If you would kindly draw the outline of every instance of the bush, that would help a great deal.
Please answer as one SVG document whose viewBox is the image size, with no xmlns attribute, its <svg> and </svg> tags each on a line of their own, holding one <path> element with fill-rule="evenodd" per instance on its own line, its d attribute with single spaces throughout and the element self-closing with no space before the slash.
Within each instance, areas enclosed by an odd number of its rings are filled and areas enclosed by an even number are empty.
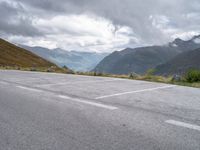
<svg viewBox="0 0 200 150">
<path fill-rule="evenodd" d="M 171 80 L 173 82 L 180 82 L 182 79 L 180 75 L 175 74 L 175 76 L 174 74 Z"/>
<path fill-rule="evenodd" d="M 136 79 L 140 76 L 139 75 L 133 72 L 129 74 L 129 78 L 132 79 Z"/>
<path fill-rule="evenodd" d="M 148 69 L 146 73 L 147 76 L 151 76 L 154 75 L 154 74 L 156 70 L 154 69 Z"/>
<path fill-rule="evenodd" d="M 192 82 L 190 83 L 195 82 L 200 82 L 200 70 L 196 70 L 192 69 L 194 70 L 190 70 L 186 73 L 185 78 L 187 82 Z"/>
</svg>

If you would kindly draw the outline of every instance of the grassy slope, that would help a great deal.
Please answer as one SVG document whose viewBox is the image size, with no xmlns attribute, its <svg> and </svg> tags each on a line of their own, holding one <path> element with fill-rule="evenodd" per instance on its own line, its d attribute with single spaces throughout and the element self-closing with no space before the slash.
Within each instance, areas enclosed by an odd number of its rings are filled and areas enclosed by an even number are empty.
<svg viewBox="0 0 200 150">
<path fill-rule="evenodd" d="M 73 73 L 73 71 L 67 68 L 60 68 L 51 62 L 48 61 L 41 57 L 15 45 L 8 42 L 0 38 L 0 69 L 14 69 L 30 71 L 30 70 L 39 71 L 57 72 L 60 73 Z"/>
<path fill-rule="evenodd" d="M 53 66 L 57 67 L 56 65 L 34 54 L 24 49 L 20 48 L 15 45 L 8 42 L 2 39 L 0 39 L 0 66 L 8 66 L 15 67 L 13 66 L 21 67 L 25 67 L 23 68 L 30 67 L 49 67 Z"/>
</svg>

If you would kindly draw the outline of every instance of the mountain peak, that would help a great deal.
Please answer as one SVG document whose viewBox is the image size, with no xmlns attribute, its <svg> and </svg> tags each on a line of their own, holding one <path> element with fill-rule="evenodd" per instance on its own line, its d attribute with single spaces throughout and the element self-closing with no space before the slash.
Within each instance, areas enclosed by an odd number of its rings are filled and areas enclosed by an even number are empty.
<svg viewBox="0 0 200 150">
<path fill-rule="evenodd" d="M 181 53 L 190 51 L 195 49 L 200 48 L 200 37 L 199 39 L 199 44 L 195 43 L 191 39 L 187 41 L 188 40 L 183 40 L 179 38 L 178 38 L 171 42 L 167 45 L 155 46 L 149 46 L 134 48 L 133 49 L 127 48 L 125 50 L 119 51 L 114 52 L 106 57 L 96 66 L 95 70 L 98 70 L 98 72 L 101 72 L 113 74 L 128 74 L 132 72 L 134 72 L 138 74 L 145 74 L 145 72 L 149 69 L 154 68 L 159 65 L 164 64 L 171 60 L 173 58 Z M 196 40 L 197 40 L 200 36 L 196 36 Z"/>
<path fill-rule="evenodd" d="M 196 44 L 200 44 L 200 35 L 196 35 L 198 36 L 194 36 L 192 39 L 192 41 Z"/>
<path fill-rule="evenodd" d="M 175 40 L 169 43 L 170 46 L 175 47 L 181 46 L 185 41 L 179 38 L 176 38 Z"/>
<path fill-rule="evenodd" d="M 197 35 L 192 38 L 193 39 L 200 39 L 200 35 Z"/>
<path fill-rule="evenodd" d="M 184 41 L 185 43 L 185 41 L 179 38 L 177 38 L 171 43 L 178 45 L 182 44 Z"/>
</svg>

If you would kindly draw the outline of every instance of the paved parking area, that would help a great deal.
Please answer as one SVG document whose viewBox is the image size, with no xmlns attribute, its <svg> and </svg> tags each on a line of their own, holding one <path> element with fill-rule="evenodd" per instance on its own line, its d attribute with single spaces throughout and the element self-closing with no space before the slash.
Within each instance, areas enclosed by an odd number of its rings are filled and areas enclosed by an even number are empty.
<svg viewBox="0 0 200 150">
<path fill-rule="evenodd" d="M 54 142 L 58 142 L 57 149 L 67 149 L 65 148 L 76 149 L 91 149 L 200 149 L 200 89 L 166 84 L 132 80 L 114 78 L 96 77 L 73 75 L 60 74 L 16 71 L 0 71 L 0 110 L 5 112 L 0 115 L 0 130 L 3 129 L 2 118 L 8 115 L 14 117 L 13 111 L 21 112 L 22 120 L 14 119 L 16 126 L 24 122 L 23 126 L 27 127 L 28 122 L 34 125 L 37 123 L 38 127 L 30 127 L 29 131 L 23 131 L 33 138 L 30 134 L 30 131 L 36 132 L 35 130 L 44 126 L 48 132 L 53 127 L 54 132 L 48 135 L 46 147 L 41 146 L 37 147 L 34 141 L 24 145 L 17 147 L 18 148 L 24 149 L 31 145 L 35 146 L 39 149 L 46 148 Z M 8 127 L 4 134 L 8 139 L 13 140 L 8 130 L 11 127 Z M 15 146 L 21 142 L 20 138 L 10 145 Z M 62 126 L 67 123 L 72 124 L 76 124 L 72 127 Z M 8 144 L 0 142 L 0 146 L 7 148 Z M 27 118 L 28 113 L 32 119 L 35 118 L 36 122 Z M 64 133 L 57 132 L 56 128 L 60 128 Z M 10 119 L 6 125 L 8 126 L 13 123 Z M 63 142 L 59 136 L 66 133 L 66 135 L 62 135 L 64 140 Z M 38 114 L 36 110 L 43 112 L 43 115 Z M 46 133 L 38 131 L 43 137 Z M 88 130 L 88 126 L 95 129 Z M 75 146 L 77 141 L 79 146 Z M 9 109 L 12 105 L 13 110 Z M 41 122 L 43 119 L 47 122 Z M 0 139 L 6 138 L 1 136 Z M 62 116 L 67 114 L 67 117 Z M 77 124 L 81 125 L 78 128 Z M 65 143 L 67 140 L 69 143 Z"/>
</svg>

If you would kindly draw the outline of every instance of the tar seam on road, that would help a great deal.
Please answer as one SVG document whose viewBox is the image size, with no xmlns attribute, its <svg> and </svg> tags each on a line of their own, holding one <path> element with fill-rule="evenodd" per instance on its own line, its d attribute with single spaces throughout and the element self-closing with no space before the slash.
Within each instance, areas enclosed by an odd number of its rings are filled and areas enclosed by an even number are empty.
<svg viewBox="0 0 200 150">
<path fill-rule="evenodd" d="M 114 94 L 108 95 L 97 97 L 94 99 L 103 99 L 104 98 L 117 96 L 129 94 L 136 93 L 144 92 L 148 91 L 152 91 L 155 90 L 169 88 L 177 86 L 175 85 L 171 85 L 169 86 L 165 86 L 153 88 L 146 89 L 133 91 L 126 92 Z"/>
<path fill-rule="evenodd" d="M 116 107 L 107 105 L 99 103 L 88 101 L 76 98 L 72 98 L 67 96 L 61 95 L 58 96 L 58 97 L 63 99 L 67 99 L 68 100 L 77 102 L 86 104 L 98 107 L 107 109 L 111 110 L 115 110 L 119 108 Z"/>
<path fill-rule="evenodd" d="M 70 82 L 72 83 L 68 82 L 66 82 L 62 83 L 64 82 L 60 83 L 54 83 L 52 84 L 53 83 L 49 84 L 43 84 L 39 86 L 46 86 L 57 85 L 61 85 L 72 84 L 85 83 L 98 83 L 109 82 L 122 80 L 124 79 L 112 79 L 110 80 L 96 81 L 84 81 Z"/>
<path fill-rule="evenodd" d="M 22 86 L 16 86 L 16 87 L 27 90 L 32 91 L 39 92 L 43 92 L 40 90 L 36 89 Z"/>
<path fill-rule="evenodd" d="M 187 123 L 174 120 L 166 120 L 165 122 L 172 125 L 183 127 L 190 129 L 196 130 L 200 131 L 200 126 L 192 124 Z"/>
</svg>

